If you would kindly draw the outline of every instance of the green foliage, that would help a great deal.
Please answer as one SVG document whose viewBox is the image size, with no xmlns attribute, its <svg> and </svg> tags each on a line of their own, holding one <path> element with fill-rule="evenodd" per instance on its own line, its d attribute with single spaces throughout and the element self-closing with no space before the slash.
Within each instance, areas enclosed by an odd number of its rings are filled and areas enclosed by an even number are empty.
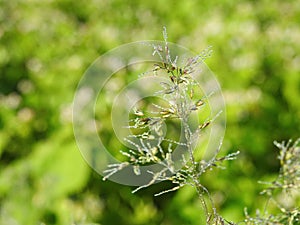
<svg viewBox="0 0 300 225">
<path fill-rule="evenodd" d="M 226 0 L 218 1 L 142 1 L 98 0 L 83 2 L 64 0 L 28 1 L 20 0 L 2 1 L 0 6 L 0 224 L 82 224 L 95 223 L 104 225 L 117 223 L 122 225 L 143 224 L 162 224 L 167 225 L 198 224 L 203 217 L 196 196 L 186 188 L 154 198 L 153 194 L 169 187 L 163 182 L 131 195 L 131 189 L 109 182 L 104 182 L 89 169 L 76 148 L 71 123 L 71 104 L 76 85 L 85 70 L 97 56 L 121 44 L 144 39 L 161 39 L 161 26 L 168 27 L 170 41 L 181 44 L 197 52 L 209 45 L 213 45 L 214 55 L 205 61 L 219 78 L 227 105 L 227 130 L 222 150 L 224 154 L 240 150 L 239 159 L 225 165 L 228 169 L 209 172 L 203 176 L 202 182 L 209 190 L 220 214 L 231 221 L 240 221 L 244 219 L 243 207 L 247 207 L 249 215 L 254 218 L 256 209 L 263 211 L 265 197 L 257 195 L 263 187 L 256 180 L 273 180 L 280 166 L 277 160 L 272 141 L 299 137 L 300 117 L 299 34 L 300 11 L 298 0 L 284 1 L 274 0 L 253 1 L 243 0 L 234 2 Z M 273 207 L 268 211 L 275 214 L 278 208 Z M 110 134 L 106 133 L 104 139 L 108 139 Z"/>
</svg>

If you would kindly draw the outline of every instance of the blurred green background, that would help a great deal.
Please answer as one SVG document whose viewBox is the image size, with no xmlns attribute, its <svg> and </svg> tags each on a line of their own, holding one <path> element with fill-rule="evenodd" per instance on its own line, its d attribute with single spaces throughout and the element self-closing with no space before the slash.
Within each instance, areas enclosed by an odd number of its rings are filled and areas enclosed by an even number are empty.
<svg viewBox="0 0 300 225">
<path fill-rule="evenodd" d="M 278 170 L 277 150 L 273 145 L 273 140 L 285 140 L 300 137 L 300 1 L 263 0 L 259 1 L 242 0 L 234 1 L 170 1 L 146 0 L 142 1 L 100 0 L 82 1 L 60 0 L 0 0 L 0 188 L 0 225 L 47 224 L 85 224 L 92 223 L 106 225 L 114 224 L 127 225 L 197 225 L 202 223 L 201 205 L 193 188 L 184 188 L 176 192 L 153 198 L 154 193 L 171 185 L 161 183 L 132 195 L 132 188 L 107 181 L 103 182 L 101 177 L 90 169 L 80 155 L 73 136 L 71 106 L 76 86 L 85 70 L 98 56 L 119 45 L 140 40 L 162 40 L 162 27 L 167 26 L 169 41 L 188 47 L 195 52 L 199 52 L 210 44 L 214 48 L 213 56 L 207 60 L 207 64 L 219 79 L 227 105 L 227 128 L 222 153 L 240 150 L 241 154 L 237 160 L 226 164 L 227 169 L 209 172 L 202 179 L 203 184 L 210 190 L 220 212 L 227 220 L 242 221 L 244 206 L 252 213 L 264 206 L 265 198 L 258 193 L 265 187 L 257 183 L 258 180 L 272 180 Z"/>
</svg>

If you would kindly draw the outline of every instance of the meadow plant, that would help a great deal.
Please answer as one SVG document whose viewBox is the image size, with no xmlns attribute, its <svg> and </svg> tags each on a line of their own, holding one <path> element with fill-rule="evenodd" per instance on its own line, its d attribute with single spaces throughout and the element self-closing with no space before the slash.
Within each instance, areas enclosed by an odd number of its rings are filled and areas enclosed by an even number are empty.
<svg viewBox="0 0 300 225">
<path fill-rule="evenodd" d="M 217 211 L 209 191 L 201 181 L 201 177 L 206 171 L 221 167 L 222 162 L 236 159 L 239 151 L 220 157 L 221 142 L 211 158 L 207 159 L 201 158 L 197 152 L 197 141 L 203 130 L 207 129 L 219 114 L 206 118 L 196 126 L 191 126 L 190 119 L 195 113 L 201 117 L 201 109 L 208 104 L 208 96 L 201 96 L 201 89 L 198 83 L 194 81 L 192 75 L 200 64 L 204 63 L 205 59 L 211 55 L 212 51 L 209 47 L 199 54 L 186 60 L 181 67 L 177 62 L 178 56 L 172 58 L 167 39 L 167 33 L 165 27 L 163 32 L 164 46 L 153 44 L 153 55 L 157 54 L 162 62 L 155 63 L 152 70 L 140 75 L 144 76 L 150 73 L 155 76 L 167 76 L 167 82 L 160 82 L 160 91 L 156 92 L 155 96 L 159 97 L 164 101 L 151 102 L 142 108 L 133 108 L 127 128 L 132 132 L 125 140 L 131 148 L 119 152 L 128 159 L 124 162 L 108 165 L 103 180 L 107 179 L 130 165 L 133 165 L 134 175 L 141 176 L 140 167 L 155 164 L 160 164 L 159 171 L 147 171 L 152 177 L 149 182 L 134 189 L 133 193 L 161 181 L 169 181 L 175 185 L 170 189 L 164 190 L 154 195 L 156 196 L 177 190 L 187 185 L 194 187 L 200 200 L 206 216 L 205 224 L 235 224 L 222 217 Z M 242 223 L 247 225 L 256 224 L 285 225 L 300 224 L 300 209 L 296 207 L 285 208 L 275 199 L 278 194 L 278 190 L 287 194 L 293 194 L 300 189 L 300 150 L 298 146 L 300 138 L 292 146 L 290 140 L 287 144 L 275 142 L 275 144 L 280 150 L 279 158 L 281 167 L 278 178 L 272 182 L 260 182 L 270 186 L 261 193 L 269 197 L 263 215 L 257 213 L 256 217 L 251 217 L 245 209 L 246 218 Z M 179 124 L 180 127 L 172 126 L 176 133 L 182 133 L 179 141 L 165 135 L 165 124 Z M 271 201 L 276 204 L 280 212 L 276 215 L 268 214 L 268 207 Z M 178 155 L 174 149 L 180 150 Z"/>
<path fill-rule="evenodd" d="M 157 45 L 153 45 L 153 54 L 158 54 L 161 62 L 154 64 L 154 69 L 141 75 L 143 76 L 148 73 L 152 73 L 156 76 L 168 76 L 168 81 L 160 82 L 161 90 L 154 94 L 164 100 L 161 104 L 151 103 L 151 109 L 146 110 L 138 108 L 133 109 L 133 117 L 129 122 L 128 128 L 133 133 L 124 139 L 133 148 L 120 152 L 129 159 L 125 162 L 109 165 L 107 170 L 105 171 L 106 175 L 103 179 L 105 180 L 111 176 L 129 165 L 133 165 L 135 175 L 140 176 L 140 167 L 145 165 L 158 164 L 161 166 L 159 171 L 148 171 L 152 176 L 150 182 L 135 189 L 133 193 L 139 190 L 147 187 L 159 181 L 171 181 L 175 186 L 170 189 L 162 191 L 154 195 L 157 196 L 172 191 L 178 190 L 184 186 L 189 185 L 195 188 L 201 201 L 207 219 L 206 224 L 225 224 L 226 220 L 220 216 L 217 212 L 209 192 L 205 186 L 201 183 L 200 178 L 205 172 L 219 166 L 222 162 L 235 159 L 239 151 L 223 157 L 218 157 L 222 142 L 209 160 L 199 159 L 195 155 L 194 149 L 201 132 L 209 126 L 219 114 L 213 116 L 205 119 L 195 127 L 191 127 L 190 118 L 204 107 L 209 96 L 200 96 L 200 88 L 198 83 L 193 80 L 192 73 L 196 72 L 196 68 L 210 55 L 212 51 L 210 47 L 194 57 L 188 58 L 181 68 L 177 64 L 178 56 L 172 58 L 168 44 L 166 28 L 164 28 L 163 36 L 164 38 L 164 46 Z M 175 140 L 165 136 L 164 124 L 173 123 L 178 123 L 182 126 L 176 130 L 183 133 L 180 141 Z M 180 154 L 174 152 L 176 148 L 180 150 Z"/>
<path fill-rule="evenodd" d="M 256 217 L 253 218 L 248 215 L 247 211 L 245 211 L 246 217 L 245 223 L 248 225 L 300 225 L 300 207 L 297 203 L 297 197 L 299 200 L 300 194 L 300 148 L 299 144 L 300 142 L 300 138 L 293 143 L 290 139 L 287 143 L 283 142 L 280 143 L 275 141 L 274 144 L 279 150 L 279 154 L 278 158 L 280 162 L 280 168 L 279 173 L 277 179 L 271 182 L 259 182 L 268 186 L 264 191 L 260 192 L 268 197 L 263 214 L 257 213 Z M 275 206 L 279 211 L 276 215 L 268 213 L 270 207 Z"/>
</svg>

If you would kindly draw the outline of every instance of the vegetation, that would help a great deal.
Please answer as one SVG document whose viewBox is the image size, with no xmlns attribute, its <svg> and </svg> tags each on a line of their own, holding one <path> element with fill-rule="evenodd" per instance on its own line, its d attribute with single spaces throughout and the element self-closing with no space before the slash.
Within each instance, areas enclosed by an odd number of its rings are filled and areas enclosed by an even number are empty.
<svg viewBox="0 0 300 225">
<path fill-rule="evenodd" d="M 143 72 L 142 76 L 150 73 L 153 79 L 159 81 L 159 77 L 166 77 L 165 81 L 158 83 L 162 87 L 152 95 L 161 98 L 164 104 L 159 105 L 154 101 L 147 102 L 144 97 L 137 103 L 143 102 L 143 110 L 134 107 L 133 118 L 129 120 L 127 128 L 131 130 L 130 134 L 123 139 L 130 145 L 126 152 L 121 149 L 120 153 L 127 157 L 126 161 L 108 165 L 103 181 L 131 165 L 135 176 L 143 176 L 139 167 L 148 165 L 159 164 L 158 168 L 149 168 L 146 172 L 151 174 L 152 178 L 145 184 L 139 185 L 132 193 L 153 185 L 158 181 L 169 181 L 176 185 L 170 189 L 161 191 L 153 196 L 158 196 L 179 189 L 188 185 L 195 189 L 202 205 L 205 217 L 202 224 L 235 224 L 228 221 L 219 214 L 209 191 L 201 182 L 201 178 L 207 171 L 219 166 L 222 162 L 235 159 L 239 152 L 232 153 L 225 156 L 219 157 L 222 142 L 211 158 L 205 159 L 204 154 L 199 154 L 203 147 L 199 145 L 198 140 L 204 129 L 212 123 L 214 119 L 207 119 L 199 124 L 197 120 L 190 122 L 194 112 L 200 111 L 205 104 L 205 100 L 212 104 L 209 100 L 209 96 L 204 96 L 195 100 L 196 93 L 201 91 L 201 86 L 196 79 L 195 73 L 200 73 L 203 77 L 205 72 L 199 68 L 212 51 L 207 49 L 198 55 L 186 59 L 181 67 L 179 63 L 180 55 L 172 56 L 167 37 L 166 27 L 163 29 L 164 45 L 153 45 L 153 55 L 158 54 L 160 61 L 154 64 L 154 68 L 148 72 Z M 246 219 L 242 222 L 250 224 L 300 224 L 300 208 L 296 206 L 299 195 L 300 181 L 300 148 L 299 139 L 290 147 L 291 139 L 287 144 L 275 142 L 274 143 L 280 150 L 280 169 L 278 177 L 274 182 L 266 183 L 270 186 L 261 193 L 269 197 L 262 216 L 258 214 L 252 219 L 245 210 Z M 286 193 L 293 197 L 292 203 L 282 205 L 276 200 L 278 188 L 281 193 Z M 281 212 L 276 215 L 268 214 L 269 203 L 272 199 Z M 169 138 L 166 129 L 163 125 L 167 126 L 175 120 L 179 123 L 179 127 L 172 127 L 173 135 Z M 174 131 L 181 134 L 180 141 L 174 140 Z M 196 116 L 205 115 L 203 111 Z M 211 116 L 217 117 L 221 111 L 216 114 Z M 217 135 L 212 130 L 212 135 Z M 205 144 L 202 139 L 201 145 Z M 282 201 L 287 201 L 286 197 Z"/>
<path fill-rule="evenodd" d="M 227 169 L 208 171 L 202 175 L 201 182 L 209 192 L 218 214 L 227 220 L 236 222 L 245 220 L 245 206 L 247 224 L 299 224 L 299 194 L 299 174 L 295 173 L 299 159 L 299 148 L 296 143 L 272 145 L 273 140 L 295 140 L 299 137 L 300 117 L 299 34 L 300 11 L 298 1 L 273 1 L 265 0 L 258 2 L 243 0 L 237 2 L 225 1 L 209 1 L 205 2 L 187 1 L 177 2 L 169 1 L 102 1 L 77 2 L 66 0 L 40 1 L 0 1 L 0 220 L 0 224 L 99 224 L 144 225 L 161 224 L 166 225 L 199 224 L 206 220 L 201 201 L 194 189 L 186 186 L 175 191 L 154 197 L 157 192 L 174 188 L 169 182 L 161 182 L 132 194 L 135 188 L 121 185 L 108 181 L 103 182 L 101 177 L 91 170 L 81 156 L 75 143 L 72 126 L 72 100 L 78 82 L 84 72 L 95 58 L 118 45 L 138 40 L 161 39 L 161 26 L 168 27 L 169 41 L 180 44 L 198 53 L 208 45 L 213 45 L 214 55 L 205 61 L 219 79 L 226 102 L 227 126 L 220 157 L 240 150 L 238 159 L 222 164 Z M 118 146 L 117 142 L 110 139 L 111 134 L 108 129 L 101 137 L 110 146 Z M 106 102 L 97 104 L 97 109 L 107 110 Z M 281 150 L 277 161 L 276 145 Z M 124 80 L 134 76 L 129 73 Z M 258 194 L 265 188 L 263 195 Z M 103 120 L 109 121 L 104 115 Z M 205 195 L 205 201 L 210 202 Z"/>
</svg>

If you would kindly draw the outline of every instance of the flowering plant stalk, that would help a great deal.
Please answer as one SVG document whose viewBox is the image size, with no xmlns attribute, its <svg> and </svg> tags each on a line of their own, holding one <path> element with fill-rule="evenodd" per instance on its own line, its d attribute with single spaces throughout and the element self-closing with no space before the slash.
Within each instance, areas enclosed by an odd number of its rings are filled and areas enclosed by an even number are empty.
<svg viewBox="0 0 300 225">
<path fill-rule="evenodd" d="M 150 45 L 153 49 L 153 55 L 157 54 L 161 61 L 154 64 L 153 69 L 140 75 L 144 76 L 150 73 L 158 77 L 167 76 L 166 80 L 160 83 L 160 90 L 156 92 L 155 96 L 159 97 L 164 101 L 148 103 L 151 107 L 145 109 L 134 107 L 131 118 L 127 127 L 132 133 L 124 139 L 131 148 L 119 151 L 128 159 L 124 162 L 108 165 L 103 180 L 107 179 L 132 164 L 135 176 L 141 176 L 140 167 L 155 164 L 160 165 L 159 169 L 154 171 L 150 170 L 146 171 L 152 176 L 148 183 L 139 186 L 131 192 L 135 193 L 160 181 L 168 181 L 173 183 L 174 187 L 155 194 L 157 196 L 176 190 L 188 185 L 194 187 L 201 202 L 206 218 L 205 224 L 221 225 L 234 223 L 226 220 L 217 211 L 209 191 L 201 181 L 201 177 L 206 171 L 221 167 L 222 162 L 236 159 L 239 151 L 221 157 L 219 156 L 222 142 L 209 160 L 205 160 L 197 155 L 197 140 L 204 130 L 211 125 L 221 112 L 212 117 L 206 118 L 196 126 L 191 126 L 190 120 L 195 113 L 201 115 L 201 109 L 207 105 L 209 96 L 201 96 L 201 89 L 199 85 L 193 78 L 193 73 L 198 73 L 197 67 L 204 62 L 206 58 L 210 56 L 212 51 L 209 47 L 199 54 L 186 60 L 181 67 L 178 63 L 178 56 L 172 57 L 167 38 L 166 27 L 163 32 L 164 45 Z M 300 224 L 300 207 L 288 207 L 281 205 L 276 198 L 278 192 L 293 195 L 299 193 L 300 185 L 300 138 L 292 146 L 290 140 L 287 144 L 274 142 L 280 150 L 279 158 L 281 166 L 277 180 L 270 182 L 259 182 L 270 186 L 260 194 L 266 194 L 268 198 L 263 215 L 257 213 L 256 217 L 251 217 L 245 209 L 246 219 L 241 223 L 249 225 L 294 225 Z M 182 128 L 173 128 L 175 132 L 182 134 L 179 141 L 166 136 L 165 124 L 179 124 Z M 274 215 L 268 213 L 270 202 L 274 202 L 280 213 Z"/>
<path fill-rule="evenodd" d="M 106 175 L 103 179 L 105 180 L 119 171 L 130 165 L 134 165 L 134 172 L 136 176 L 140 176 L 140 167 L 145 165 L 158 164 L 161 166 L 159 171 L 147 171 L 152 175 L 152 179 L 147 183 L 136 188 L 133 193 L 143 188 L 145 188 L 159 181 L 171 181 L 175 186 L 154 195 L 157 196 L 168 192 L 177 190 L 187 185 L 194 187 L 198 194 L 205 212 L 207 224 L 233 224 L 228 222 L 218 214 L 208 190 L 200 181 L 200 177 L 207 171 L 219 166 L 223 161 L 235 159 L 239 152 L 232 153 L 224 157 L 218 157 L 222 142 L 212 158 L 208 160 L 200 160 L 196 159 L 194 150 L 199 136 L 203 130 L 207 128 L 214 120 L 219 115 L 214 115 L 213 118 L 207 118 L 196 127 L 191 127 L 189 120 L 193 114 L 199 112 L 201 108 L 205 106 L 208 96 L 197 97 L 200 95 L 199 84 L 193 80 L 192 73 L 196 72 L 196 68 L 208 57 L 210 56 L 212 51 L 210 47 L 194 57 L 188 58 L 182 67 L 178 66 L 178 56 L 172 58 L 167 39 L 167 33 L 165 27 L 163 32 L 164 42 L 164 46 L 158 45 L 153 45 L 153 55 L 157 54 L 162 62 L 154 63 L 154 67 L 150 72 L 156 76 L 167 76 L 167 82 L 160 82 L 161 90 L 154 94 L 164 100 L 164 104 L 160 104 L 152 103 L 151 111 L 136 108 L 132 111 L 133 119 L 130 120 L 127 128 L 131 130 L 133 134 L 124 139 L 132 147 L 127 151 L 120 152 L 129 159 L 125 162 L 109 165 L 107 170 L 105 171 Z M 182 137 L 180 141 L 165 137 L 164 125 L 176 121 L 181 124 Z M 176 157 L 175 150 L 178 146 L 181 150 L 180 157 Z M 149 71 L 141 75 L 143 76 L 149 73 Z"/>
</svg>

